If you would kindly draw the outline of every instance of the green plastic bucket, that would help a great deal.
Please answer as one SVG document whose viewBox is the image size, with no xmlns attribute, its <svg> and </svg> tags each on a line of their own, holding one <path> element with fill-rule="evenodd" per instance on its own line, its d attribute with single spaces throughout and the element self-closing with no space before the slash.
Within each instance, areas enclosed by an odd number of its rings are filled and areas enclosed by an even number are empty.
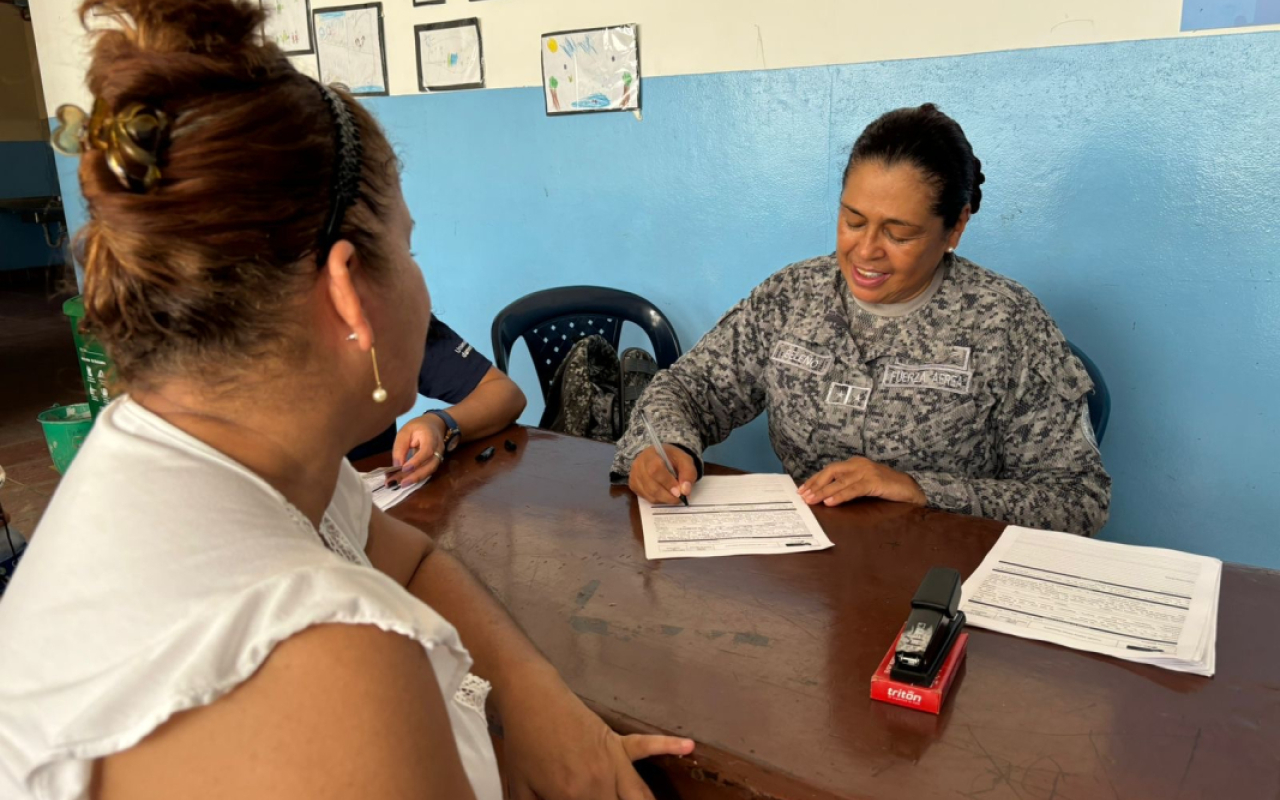
<svg viewBox="0 0 1280 800">
<path fill-rule="evenodd" d="M 57 406 L 39 414 L 37 418 L 42 426 L 55 469 L 60 473 L 65 473 L 92 428 L 94 420 L 89 403 L 79 403 L 67 406 Z"/>
<path fill-rule="evenodd" d="M 76 296 L 67 300 L 63 306 L 63 311 L 70 321 L 90 411 L 94 419 L 112 398 L 107 386 L 112 366 L 105 351 L 97 341 L 81 332 L 81 322 L 85 314 L 83 296 Z"/>
</svg>

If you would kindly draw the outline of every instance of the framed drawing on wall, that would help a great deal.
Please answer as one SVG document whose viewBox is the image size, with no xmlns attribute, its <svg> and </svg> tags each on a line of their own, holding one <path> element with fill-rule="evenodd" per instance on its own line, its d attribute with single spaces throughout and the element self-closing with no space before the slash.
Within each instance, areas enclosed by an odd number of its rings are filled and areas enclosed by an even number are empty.
<svg viewBox="0 0 1280 800">
<path fill-rule="evenodd" d="M 414 28 L 416 43 L 419 80 L 419 89 L 424 92 L 480 88 L 484 86 L 483 50 L 479 21 L 476 17 L 451 21 L 419 25 Z"/>
<path fill-rule="evenodd" d="M 317 81 L 320 81 L 317 58 L 314 53 L 300 55 L 289 56 L 288 59 L 295 69 L 299 72 Z"/>
<path fill-rule="evenodd" d="M 542 75 L 547 116 L 614 111 L 635 111 L 641 107 L 640 63 L 637 24 L 543 34 L 541 39 Z"/>
<path fill-rule="evenodd" d="M 263 34 L 265 40 L 272 41 L 287 55 L 305 54 L 314 52 L 314 40 L 312 34 L 310 0 L 258 0 L 266 15 Z"/>
<path fill-rule="evenodd" d="M 382 9 L 382 4 L 377 2 L 358 5 L 324 8 L 313 11 L 318 65 L 321 81 L 326 84 L 342 84 L 355 96 L 384 95 L 389 94 Z"/>
<path fill-rule="evenodd" d="M 1183 0 L 1181 31 L 1193 31 L 1280 24 L 1280 0 Z"/>
</svg>

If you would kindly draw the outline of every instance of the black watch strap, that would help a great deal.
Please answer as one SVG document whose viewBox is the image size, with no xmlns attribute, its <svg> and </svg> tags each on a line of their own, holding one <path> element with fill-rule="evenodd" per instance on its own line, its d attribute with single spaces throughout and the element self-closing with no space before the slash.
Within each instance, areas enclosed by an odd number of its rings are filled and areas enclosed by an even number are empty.
<svg viewBox="0 0 1280 800">
<path fill-rule="evenodd" d="M 442 409 L 432 409 L 425 412 L 424 415 L 434 415 L 438 417 L 445 423 L 446 431 L 443 447 L 444 453 L 450 453 L 457 448 L 460 442 L 461 434 L 459 427 L 453 417 L 446 411 Z"/>
</svg>

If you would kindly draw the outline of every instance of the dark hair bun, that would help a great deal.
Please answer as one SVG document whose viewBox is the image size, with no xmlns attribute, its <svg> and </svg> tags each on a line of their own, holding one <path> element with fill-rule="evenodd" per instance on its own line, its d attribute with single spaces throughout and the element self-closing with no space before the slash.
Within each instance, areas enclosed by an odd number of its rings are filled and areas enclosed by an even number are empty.
<svg viewBox="0 0 1280 800">
<path fill-rule="evenodd" d="M 982 197 L 982 191 L 981 186 L 985 183 L 986 177 L 981 168 L 981 161 L 976 157 L 974 157 L 974 176 L 970 196 L 969 204 L 971 213 L 976 214 L 980 208 Z"/>
<path fill-rule="evenodd" d="M 128 28 L 134 32 L 135 43 L 139 48 L 156 52 L 222 53 L 248 47 L 260 48 L 256 35 L 266 17 L 259 4 L 246 4 L 217 0 L 86 0 L 79 9 L 82 21 L 97 9 L 108 15 L 125 15 Z"/>
<path fill-rule="evenodd" d="M 846 181 L 854 165 L 863 161 L 877 160 L 889 165 L 908 163 L 919 169 L 936 191 L 932 211 L 942 218 L 945 228 L 950 229 L 956 225 L 967 204 L 971 213 L 977 213 L 981 205 L 982 193 L 980 187 L 985 180 L 980 162 L 973 153 L 971 146 L 959 124 L 932 103 L 926 103 L 917 107 L 903 108 L 886 113 L 867 126 L 854 145 L 844 175 Z"/>
<path fill-rule="evenodd" d="M 259 35 L 265 16 L 260 4 L 221 0 L 85 0 L 79 11 L 83 23 L 97 8 L 121 21 L 117 28 L 95 31 L 96 43 L 87 79 L 90 91 L 113 109 L 132 101 L 161 106 L 169 98 L 190 96 L 263 79 L 271 72 L 279 72 L 287 62 L 274 44 L 261 42 Z"/>
<path fill-rule="evenodd" d="M 326 230 L 339 177 L 334 108 L 316 82 L 296 71 L 276 45 L 259 40 L 264 14 L 259 0 L 88 0 L 80 6 L 82 23 L 96 10 L 106 10 L 116 24 L 91 30 L 93 47 L 87 82 L 111 131 L 143 116 L 167 122 L 167 137 L 147 137 L 147 128 L 130 128 L 132 141 L 147 150 L 143 186 L 128 182 L 141 162 L 120 164 L 127 148 L 87 148 L 80 157 L 79 176 L 90 219 L 78 235 L 84 251 L 85 325 L 110 354 L 122 388 L 175 376 L 229 386 L 250 359 L 298 359 L 313 345 L 296 319 L 299 299 L 317 279 L 318 243 Z M 386 275 L 395 263 L 384 221 L 397 193 L 396 159 L 388 141 L 367 109 L 345 94 L 339 94 L 364 152 L 357 171 L 346 179 L 354 195 L 335 236 L 352 242 L 372 276 Z"/>
</svg>

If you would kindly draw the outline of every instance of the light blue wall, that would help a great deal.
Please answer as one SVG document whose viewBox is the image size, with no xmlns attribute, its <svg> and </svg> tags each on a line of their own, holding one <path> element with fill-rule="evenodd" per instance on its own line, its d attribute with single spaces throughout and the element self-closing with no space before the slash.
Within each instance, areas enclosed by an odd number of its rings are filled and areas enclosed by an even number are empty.
<svg viewBox="0 0 1280 800">
<path fill-rule="evenodd" d="M 547 119 L 538 89 L 381 98 L 369 102 L 404 155 L 406 195 L 419 225 L 414 244 L 443 318 L 487 350 L 491 317 L 510 300 L 546 286 L 589 283 L 618 286 L 648 296 L 671 317 L 687 347 L 754 285 L 788 262 L 832 250 L 839 170 L 860 128 L 884 110 L 934 100 L 963 123 L 988 174 L 984 203 L 961 247 L 963 253 L 1035 290 L 1063 328 L 1103 369 L 1113 390 L 1113 414 L 1103 454 L 1116 482 L 1108 538 L 1184 549 L 1280 568 L 1280 460 L 1280 139 L 1280 33 L 1127 43 L 811 69 L 647 79 L 643 123 L 623 114 Z M 715 458 L 749 468 L 777 469 L 761 425 L 737 433 Z M 538 392 L 526 359 L 515 374 L 527 391 Z"/>
<path fill-rule="evenodd" d="M 71 232 L 69 239 L 88 221 L 87 209 L 80 191 L 77 172 L 79 159 L 56 154 L 54 161 L 57 175 L 63 193 L 64 211 L 67 223 L 67 230 Z M 73 263 L 77 283 L 83 288 L 83 270 L 79 264 L 74 263 L 69 241 L 66 250 L 66 263 Z M 51 124 L 56 125 L 56 121 L 51 120 Z"/>
<path fill-rule="evenodd" d="M 510 300 L 547 286 L 588 283 L 618 286 L 648 296 L 671 317 L 687 348 L 760 280 L 787 263 L 832 250 L 839 169 L 856 132 L 885 109 L 934 100 L 963 123 L 988 174 L 984 204 L 961 245 L 962 253 L 1029 286 L 1107 375 L 1113 394 L 1113 414 L 1103 452 L 1116 487 L 1107 539 L 1172 547 L 1280 568 L 1280 464 L 1274 456 L 1280 433 L 1280 94 L 1280 33 L 1257 33 L 795 70 L 645 79 L 643 123 L 622 113 L 547 119 L 538 89 L 450 93 L 369 100 L 405 159 L 405 194 L 419 224 L 414 243 L 441 316 L 487 351 L 492 316 Z M 752 469 L 778 470 L 759 420 L 712 454 L 715 459 Z M 512 372 L 531 395 L 537 386 L 526 357 Z M 533 397 L 526 421 L 536 421 L 542 404 Z M 73 168 L 59 164 L 65 187 Z"/>
</svg>

